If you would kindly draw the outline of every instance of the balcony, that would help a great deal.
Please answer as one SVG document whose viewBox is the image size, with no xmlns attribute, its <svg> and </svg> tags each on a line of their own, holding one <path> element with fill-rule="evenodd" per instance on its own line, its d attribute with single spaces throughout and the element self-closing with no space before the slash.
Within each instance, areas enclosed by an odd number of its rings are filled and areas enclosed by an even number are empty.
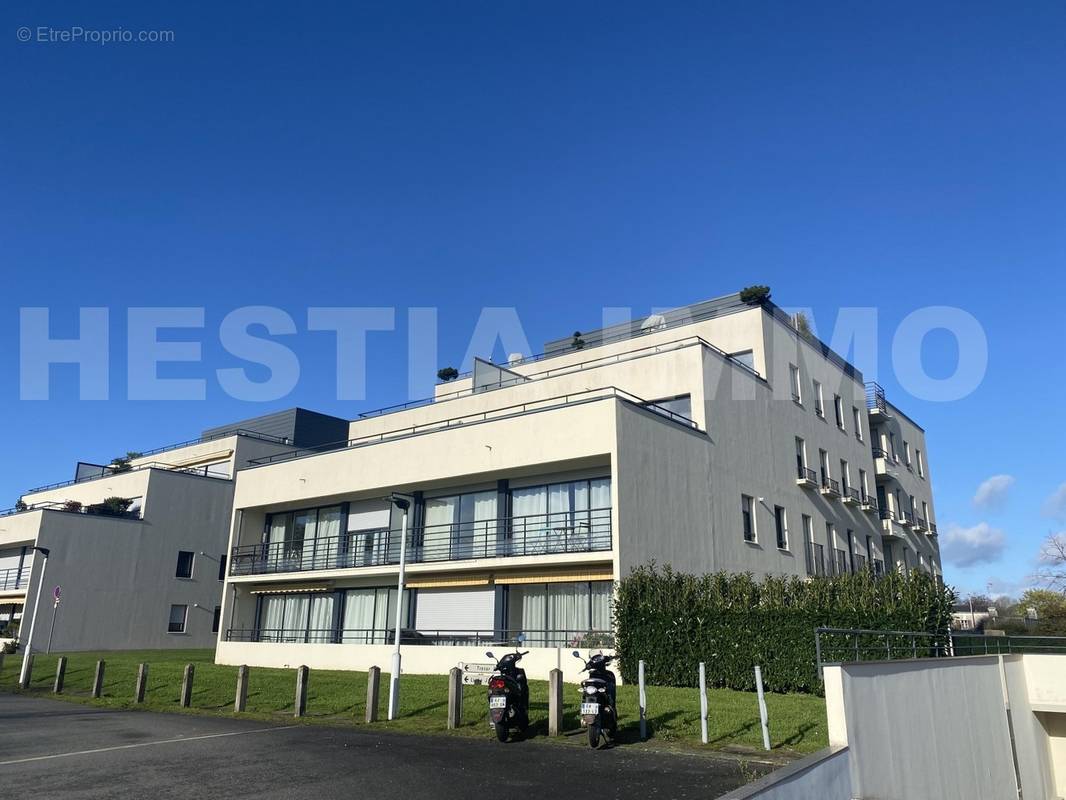
<svg viewBox="0 0 1066 800">
<path fill-rule="evenodd" d="M 928 527 L 928 533 L 933 536 L 938 536 L 937 526 L 934 522 L 929 522 Z"/>
<path fill-rule="evenodd" d="M 921 532 L 927 530 L 927 520 L 919 515 L 915 515 L 914 530 Z"/>
<path fill-rule="evenodd" d="M 572 629 L 531 630 L 482 630 L 448 629 L 435 630 L 402 628 L 400 634 L 401 644 L 421 646 L 467 646 L 484 647 L 494 645 L 537 647 L 612 647 L 614 642 L 613 632 L 606 630 Z M 396 628 L 364 629 L 350 629 L 336 626 L 327 628 L 264 628 L 226 629 L 226 641 L 275 643 L 360 644 L 393 644 Z"/>
<path fill-rule="evenodd" d="M 914 527 L 915 523 L 915 516 L 912 512 L 904 511 L 901 519 L 898 520 L 901 525 L 907 528 Z"/>
<path fill-rule="evenodd" d="M 818 484 L 816 473 L 812 470 L 800 464 L 798 468 L 796 481 L 797 485 L 808 488 L 816 488 Z"/>
<path fill-rule="evenodd" d="M 853 487 L 844 487 L 843 503 L 849 505 L 861 505 L 862 499 L 859 490 Z"/>
<path fill-rule="evenodd" d="M 0 591 L 16 591 L 24 588 L 30 577 L 30 565 L 25 565 L 21 569 L 16 567 L 3 570 L 0 570 Z"/>
<path fill-rule="evenodd" d="M 839 482 L 827 476 L 823 476 L 821 481 L 820 492 L 823 496 L 830 497 L 840 497 L 841 494 Z"/>
<path fill-rule="evenodd" d="M 865 386 L 866 404 L 871 421 L 875 423 L 882 420 L 891 418 L 890 408 L 887 403 L 885 396 L 884 390 L 880 385 L 875 382 L 867 382 Z"/>
<path fill-rule="evenodd" d="M 431 563 L 610 551 L 612 546 L 611 508 L 537 515 L 468 523 L 421 526 L 408 530 L 406 563 Z M 239 546 L 232 548 L 229 573 L 233 576 L 339 570 L 394 565 L 399 563 L 400 530 L 379 529 L 319 538 L 309 541 L 290 541 Z"/>
<path fill-rule="evenodd" d="M 868 494 L 863 494 L 861 497 L 861 507 L 864 511 L 876 513 L 879 511 L 878 502 L 874 497 Z"/>
</svg>

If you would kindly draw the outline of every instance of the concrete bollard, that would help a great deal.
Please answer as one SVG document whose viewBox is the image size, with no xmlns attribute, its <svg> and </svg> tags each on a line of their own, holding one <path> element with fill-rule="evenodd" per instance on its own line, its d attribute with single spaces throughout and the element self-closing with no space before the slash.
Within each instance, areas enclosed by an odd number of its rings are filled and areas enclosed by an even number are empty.
<svg viewBox="0 0 1066 800">
<path fill-rule="evenodd" d="M 55 678 L 53 688 L 53 693 L 58 694 L 62 693 L 64 684 L 67 661 L 66 657 L 62 656 L 58 658 Z"/>
<path fill-rule="evenodd" d="M 306 665 L 301 665 L 296 672 L 296 687 L 294 716 L 298 718 L 304 716 L 306 712 L 307 698 L 307 689 L 309 669 Z"/>
<path fill-rule="evenodd" d="M 234 713 L 240 713 L 246 710 L 248 691 L 249 670 L 247 665 L 240 665 L 238 668 L 235 702 L 234 707 Z"/>
<path fill-rule="evenodd" d="M 563 708 L 563 672 L 559 669 L 554 669 L 549 672 L 549 705 L 548 732 L 549 736 L 560 736 L 562 732 Z"/>
<path fill-rule="evenodd" d="M 135 690 L 135 703 L 143 703 L 145 698 L 146 688 L 148 673 L 148 663 L 140 663 L 138 669 Z"/>
<path fill-rule="evenodd" d="M 462 702 L 463 695 L 462 670 L 457 667 L 452 667 L 449 672 L 448 691 L 448 704 L 447 727 L 451 730 L 456 729 L 461 725 Z"/>
<path fill-rule="evenodd" d="M 19 685 L 20 689 L 24 690 L 28 689 L 32 680 L 32 674 L 35 656 L 31 653 L 30 655 L 24 657 L 24 664 L 26 661 L 24 680 L 21 675 Z"/>
<path fill-rule="evenodd" d="M 189 708 L 191 704 L 191 697 L 194 679 L 194 664 L 187 664 L 184 669 L 180 698 L 179 702 L 182 708 Z"/>
<path fill-rule="evenodd" d="M 96 664 L 91 691 L 91 697 L 98 700 L 102 694 L 102 690 L 105 668 L 105 662 L 99 659 Z"/>
<path fill-rule="evenodd" d="M 378 721 L 378 709 L 380 693 L 380 681 L 381 671 L 378 666 L 371 666 L 368 671 L 368 677 L 366 701 L 365 720 L 368 724 Z"/>
</svg>

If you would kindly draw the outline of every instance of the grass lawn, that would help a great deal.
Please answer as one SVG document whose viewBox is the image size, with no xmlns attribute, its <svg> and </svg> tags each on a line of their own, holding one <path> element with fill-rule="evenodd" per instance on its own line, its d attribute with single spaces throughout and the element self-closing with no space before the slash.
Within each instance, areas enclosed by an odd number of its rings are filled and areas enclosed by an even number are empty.
<svg viewBox="0 0 1066 800">
<path fill-rule="evenodd" d="M 113 708 L 135 708 L 182 713 L 232 714 L 237 668 L 213 664 L 213 650 L 158 650 L 68 654 L 63 698 Z M 384 729 L 492 738 L 487 721 L 486 688 L 465 686 L 462 725 L 456 732 L 446 730 L 447 676 L 404 675 L 401 684 L 401 716 L 395 721 L 373 723 Z M 827 734 L 824 699 L 815 696 L 769 694 L 767 700 L 772 745 L 778 752 L 810 753 L 827 745 Z M 350 725 L 364 725 L 367 673 L 310 670 L 306 721 Z M 648 686 L 648 724 L 651 740 L 676 746 L 701 747 L 698 690 Z M 724 689 L 708 690 L 710 747 L 762 749 L 756 694 Z M 295 670 L 249 667 L 248 717 L 292 721 L 295 691 Z M 636 685 L 619 686 L 619 742 L 634 742 L 640 740 Z M 531 736 L 546 739 L 548 706 L 546 681 L 531 681 Z M 51 695 L 58 655 L 36 655 L 30 694 Z M 0 691 L 16 692 L 21 656 L 7 655 L 0 670 Z M 191 710 L 181 709 L 178 704 L 183 668 L 189 662 L 196 666 Z M 577 685 L 566 684 L 564 729 L 579 729 Z M 138 663 L 149 663 L 146 699 L 140 706 L 132 702 Z M 106 660 L 103 697 L 96 701 L 88 696 L 97 659 Z M 387 715 L 388 674 L 382 674 L 380 720 Z"/>
</svg>

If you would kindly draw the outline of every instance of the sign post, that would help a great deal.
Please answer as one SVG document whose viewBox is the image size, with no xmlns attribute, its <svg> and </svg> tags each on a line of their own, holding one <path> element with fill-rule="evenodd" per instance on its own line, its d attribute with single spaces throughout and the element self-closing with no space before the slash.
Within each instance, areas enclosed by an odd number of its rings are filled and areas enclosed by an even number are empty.
<svg viewBox="0 0 1066 800">
<path fill-rule="evenodd" d="M 54 603 L 53 606 L 53 611 L 50 628 L 45 650 L 46 654 L 50 653 L 57 613 L 61 598 L 61 586 L 58 585 L 54 587 L 53 594 Z"/>
</svg>

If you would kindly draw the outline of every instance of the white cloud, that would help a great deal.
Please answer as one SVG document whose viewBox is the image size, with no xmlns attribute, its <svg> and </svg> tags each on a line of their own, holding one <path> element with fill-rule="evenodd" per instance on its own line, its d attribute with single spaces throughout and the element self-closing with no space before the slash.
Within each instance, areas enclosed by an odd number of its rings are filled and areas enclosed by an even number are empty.
<svg viewBox="0 0 1066 800">
<path fill-rule="evenodd" d="M 1066 519 L 1066 483 L 1063 483 L 1046 499 L 1043 508 L 1043 515 L 1062 519 Z"/>
<path fill-rule="evenodd" d="M 983 522 L 968 528 L 964 528 L 956 524 L 950 524 L 941 535 L 941 552 L 945 560 L 959 567 L 968 567 L 978 564 L 996 562 L 1001 556 L 1006 544 L 1006 537 L 1002 530 L 993 528 Z"/>
<path fill-rule="evenodd" d="M 1001 474 L 990 477 L 980 484 L 973 498 L 973 504 L 978 507 L 988 509 L 1001 507 L 1005 503 L 1009 489 L 1015 483 L 1015 479 L 1012 475 Z"/>
</svg>

